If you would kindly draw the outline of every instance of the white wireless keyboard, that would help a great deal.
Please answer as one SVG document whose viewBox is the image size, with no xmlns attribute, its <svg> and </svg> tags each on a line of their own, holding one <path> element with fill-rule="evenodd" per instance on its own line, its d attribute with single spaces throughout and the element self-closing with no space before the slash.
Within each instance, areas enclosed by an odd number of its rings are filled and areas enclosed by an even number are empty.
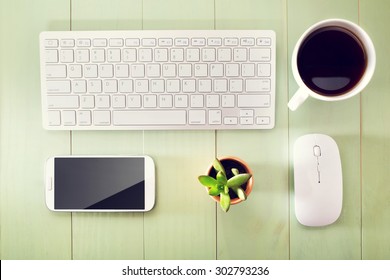
<svg viewBox="0 0 390 280">
<path fill-rule="evenodd" d="M 42 101 L 43 124 L 46 129 L 57 130 L 117 130 L 130 129 L 134 130 L 189 129 L 272 129 L 275 123 L 275 48 L 276 44 L 275 33 L 269 30 L 144 30 L 142 31 L 82 31 L 44 32 L 40 34 L 41 93 Z"/>
</svg>

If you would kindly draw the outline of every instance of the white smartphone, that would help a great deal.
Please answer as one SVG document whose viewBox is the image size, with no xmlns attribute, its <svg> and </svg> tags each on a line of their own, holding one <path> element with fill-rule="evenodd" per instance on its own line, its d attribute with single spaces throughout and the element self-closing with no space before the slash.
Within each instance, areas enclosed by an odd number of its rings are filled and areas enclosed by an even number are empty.
<svg viewBox="0 0 390 280">
<path fill-rule="evenodd" d="M 46 163 L 45 174 L 45 181 L 46 203 L 48 208 L 53 211 L 90 212 L 146 212 L 153 208 L 155 201 L 155 169 L 153 159 L 148 156 L 55 156 L 48 159 Z"/>
</svg>

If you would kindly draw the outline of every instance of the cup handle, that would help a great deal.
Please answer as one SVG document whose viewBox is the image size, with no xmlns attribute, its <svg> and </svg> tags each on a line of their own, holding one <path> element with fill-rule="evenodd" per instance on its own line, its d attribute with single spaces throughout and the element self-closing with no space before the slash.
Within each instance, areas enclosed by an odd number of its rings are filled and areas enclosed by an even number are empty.
<svg viewBox="0 0 390 280">
<path fill-rule="evenodd" d="M 291 111 L 295 111 L 309 96 L 309 95 L 306 89 L 302 87 L 300 88 L 299 88 L 293 96 L 288 103 L 288 106 Z"/>
</svg>

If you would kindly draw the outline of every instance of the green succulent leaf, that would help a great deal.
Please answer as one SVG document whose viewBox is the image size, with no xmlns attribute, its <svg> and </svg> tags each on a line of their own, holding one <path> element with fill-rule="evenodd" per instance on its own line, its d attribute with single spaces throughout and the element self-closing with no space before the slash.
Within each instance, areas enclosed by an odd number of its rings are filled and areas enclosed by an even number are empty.
<svg viewBox="0 0 390 280">
<path fill-rule="evenodd" d="M 225 174 L 221 171 L 219 171 L 216 176 L 216 177 L 218 184 L 225 185 L 227 184 L 227 179 Z"/>
<path fill-rule="evenodd" d="M 204 175 L 202 175 L 198 177 L 199 182 L 203 185 L 209 188 L 210 188 L 217 185 L 217 180 L 210 176 Z"/>
<path fill-rule="evenodd" d="M 212 196 L 216 196 L 220 195 L 221 191 L 218 186 L 219 185 L 216 185 L 210 188 L 209 189 L 208 194 Z"/>
<path fill-rule="evenodd" d="M 240 186 L 244 184 L 250 179 L 252 175 L 247 173 L 242 173 L 244 174 L 240 174 L 236 175 L 228 180 L 227 182 L 227 186 L 230 187 L 236 187 Z"/>
<path fill-rule="evenodd" d="M 225 174 L 226 174 L 225 170 L 223 166 L 220 161 L 216 158 L 213 163 L 213 166 L 215 170 L 219 172 L 220 171 L 224 173 Z"/>
<path fill-rule="evenodd" d="M 238 197 L 242 200 L 246 200 L 247 197 L 245 191 L 240 187 L 239 187 L 235 189 L 235 191 Z"/>
<path fill-rule="evenodd" d="M 227 185 L 224 185 L 224 193 L 227 194 L 229 193 L 229 189 Z"/>
<path fill-rule="evenodd" d="M 224 192 L 221 192 L 220 197 L 220 204 L 223 211 L 226 212 L 229 210 L 230 206 L 230 198 L 229 194 L 225 194 Z"/>
<path fill-rule="evenodd" d="M 238 175 L 239 174 L 239 170 L 235 168 L 232 168 L 231 170 L 233 174 L 234 175 Z"/>
</svg>

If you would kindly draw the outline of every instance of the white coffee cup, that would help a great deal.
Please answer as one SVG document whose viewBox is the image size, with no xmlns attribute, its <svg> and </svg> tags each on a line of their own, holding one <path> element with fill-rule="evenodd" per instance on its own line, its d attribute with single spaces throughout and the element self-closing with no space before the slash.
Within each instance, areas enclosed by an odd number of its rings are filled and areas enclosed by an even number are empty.
<svg viewBox="0 0 390 280">
<path fill-rule="evenodd" d="M 347 99 L 357 94 L 363 90 L 372 78 L 375 69 L 376 57 L 374 46 L 368 34 L 358 25 L 349 21 L 341 19 L 328 19 L 317 23 L 308 28 L 302 35 L 296 44 L 292 56 L 292 71 L 299 88 L 287 105 L 293 112 L 310 96 L 319 100 L 328 101 L 335 101 Z M 340 73 L 330 74 L 330 70 L 326 73 L 322 73 L 327 77 L 315 77 L 316 73 L 310 73 L 309 69 L 314 69 L 319 73 L 318 69 L 322 67 L 319 66 L 315 67 L 316 57 L 323 55 L 330 55 L 324 46 L 324 53 L 317 53 L 311 56 L 307 55 L 308 59 L 313 65 L 302 66 L 304 60 L 300 57 L 306 57 L 304 53 L 306 49 L 310 49 L 309 44 L 314 45 L 322 40 L 316 35 L 334 28 L 334 35 L 338 32 L 342 33 L 345 32 L 342 36 L 348 41 L 348 34 L 352 42 L 352 38 L 359 44 L 364 54 L 364 60 L 365 66 L 361 70 L 359 77 L 354 83 L 350 82 L 352 80 L 345 77 L 337 77 Z M 354 52 L 348 52 L 346 56 L 352 55 L 348 61 L 352 61 Z M 338 46 L 346 46 L 341 44 L 337 45 L 337 39 L 334 42 L 334 49 Z M 335 72 L 340 72 L 336 66 L 332 65 Z M 304 75 L 308 76 L 312 75 L 311 79 L 307 79 Z M 327 84 L 327 80 L 333 82 L 333 84 Z M 329 94 L 335 92 L 340 91 L 336 94 Z M 334 59 L 330 59 L 329 65 Z M 325 65 L 328 60 L 324 59 Z M 298 61 L 298 56 L 302 60 Z M 348 72 L 346 69 L 342 71 Z M 314 59 L 309 60 L 310 57 Z M 347 69 L 353 69 L 352 67 Z M 309 73 L 308 75 L 303 73 Z"/>
</svg>

